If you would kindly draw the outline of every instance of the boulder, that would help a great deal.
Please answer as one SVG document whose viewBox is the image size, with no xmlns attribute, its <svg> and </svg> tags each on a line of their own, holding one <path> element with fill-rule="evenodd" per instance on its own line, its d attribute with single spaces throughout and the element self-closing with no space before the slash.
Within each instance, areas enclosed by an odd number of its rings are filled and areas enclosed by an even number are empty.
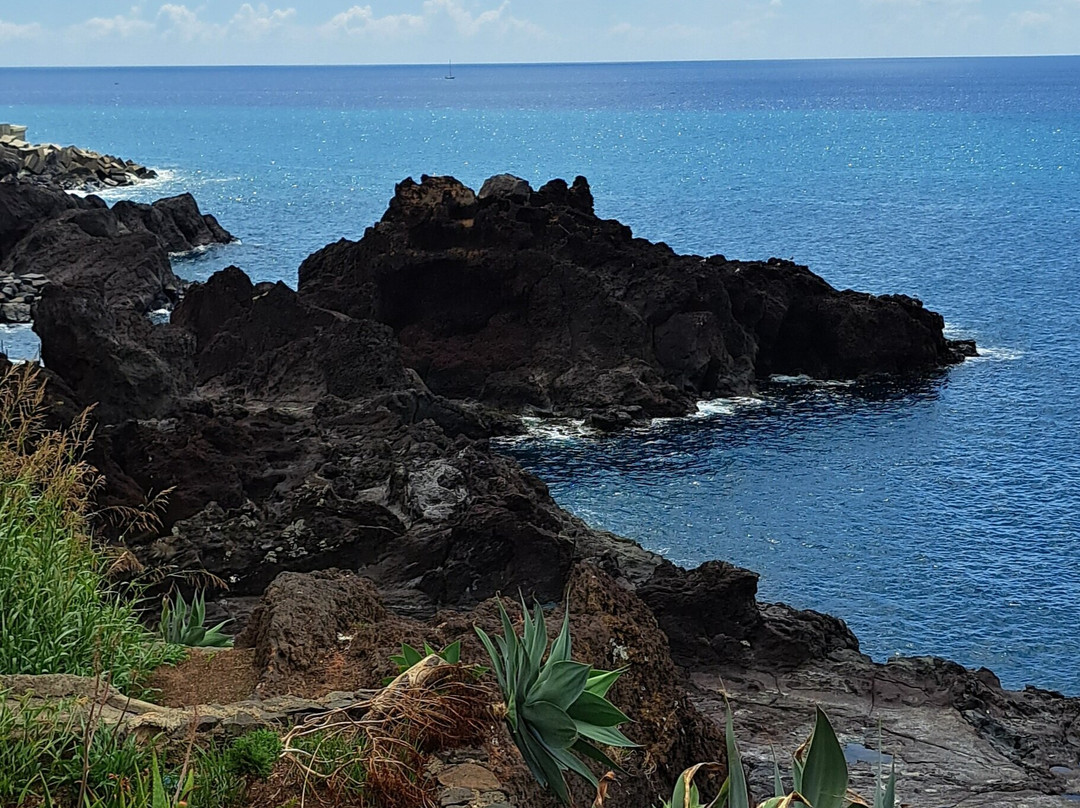
<svg viewBox="0 0 1080 808">
<path fill-rule="evenodd" d="M 527 181 L 513 175 L 504 173 L 490 177 L 483 184 L 477 196 L 481 201 L 492 197 L 516 197 L 522 200 L 528 199 L 532 195 L 533 190 Z"/>
<path fill-rule="evenodd" d="M 115 203 L 112 210 L 117 219 L 132 232 L 147 231 L 157 236 L 165 250 L 170 253 L 181 253 L 212 244 L 227 243 L 235 239 L 224 229 L 211 214 L 201 214 L 192 194 L 187 193 L 162 199 L 150 204 L 122 201 Z"/>
<path fill-rule="evenodd" d="M 237 640 L 238 646 L 255 648 L 255 664 L 261 671 L 261 683 L 270 683 L 286 674 L 308 670 L 330 650 L 337 647 L 340 638 L 357 627 L 384 619 L 386 613 L 371 582 L 350 572 L 329 569 L 312 573 L 282 573 L 268 586 L 243 633 Z"/>
</svg>

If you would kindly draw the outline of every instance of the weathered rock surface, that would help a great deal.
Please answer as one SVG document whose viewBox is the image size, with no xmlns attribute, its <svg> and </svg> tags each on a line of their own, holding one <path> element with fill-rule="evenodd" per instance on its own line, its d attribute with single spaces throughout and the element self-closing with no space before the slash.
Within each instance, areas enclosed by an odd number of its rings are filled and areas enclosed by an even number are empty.
<svg viewBox="0 0 1080 808">
<path fill-rule="evenodd" d="M 482 662 L 486 658 L 473 629 L 477 624 L 493 635 L 502 632 L 495 600 L 485 601 L 469 612 L 443 611 L 426 620 L 407 619 L 382 608 L 369 581 L 338 571 L 330 573 L 282 573 L 267 590 L 238 644 L 255 646 L 261 679 L 258 691 L 268 697 L 296 692 L 313 699 L 326 693 L 374 687 L 397 672 L 389 660 L 404 641 L 420 649 L 425 641 L 439 648 L 460 640 L 466 661 Z M 684 674 L 672 661 L 666 638 L 649 609 L 624 581 L 622 585 L 591 564 L 581 563 L 573 568 L 565 595 L 570 605 L 574 657 L 604 669 L 627 668 L 610 696 L 634 721 L 629 731 L 642 748 L 626 753 L 623 774 L 612 791 L 619 805 L 629 808 L 653 808 L 656 798 L 690 762 L 717 756 L 724 742 L 719 727 L 691 704 Z M 543 793 L 512 750 L 505 751 L 499 774 L 506 792 L 517 797 L 517 805 L 556 806 L 550 795 Z M 548 628 L 552 640 L 562 621 L 561 605 L 549 609 Z M 574 783 L 578 804 L 588 804 L 594 796 L 584 783 Z M 517 615 L 520 606 L 509 601 L 507 610 Z"/>
<path fill-rule="evenodd" d="M 18 182 L 0 184 L 0 322 L 29 322 L 46 286 L 52 283 L 76 290 L 78 295 L 98 301 L 106 308 L 135 308 L 141 313 L 177 302 L 183 283 L 172 273 L 167 253 L 188 251 L 205 245 L 233 240 L 212 216 L 201 214 L 190 194 L 160 200 L 152 205 L 118 202 L 111 210 L 97 197 L 79 198 L 55 189 Z"/>
<path fill-rule="evenodd" d="M 490 449 L 485 438 L 512 429 L 506 410 L 588 411 L 602 418 L 681 412 L 698 396 L 743 389 L 773 372 L 836 376 L 924 370 L 955 359 L 959 348 L 941 337 L 941 318 L 910 299 L 837 292 L 802 267 L 681 256 L 633 238 L 622 225 L 596 219 L 587 183 L 550 183 L 536 192 L 503 177 L 482 198 L 450 179 L 402 183 L 383 221 L 358 242 L 333 244 L 304 263 L 299 294 L 282 285 L 256 285 L 233 267 L 188 292 L 167 326 L 149 324 L 143 290 L 165 285 L 165 240 L 139 226 L 165 220 L 139 208 L 117 214 L 90 200 L 71 204 L 36 196 L 5 207 L 0 184 L 0 269 L 55 242 L 69 276 L 43 288 L 36 315 L 47 365 L 79 403 L 99 402 L 96 461 L 108 476 L 107 502 L 132 505 L 144 493 L 174 486 L 162 536 L 133 537 L 136 553 L 151 565 L 208 569 L 229 581 L 236 597 L 273 596 L 250 624 L 269 687 L 285 687 L 297 667 L 307 683 L 332 680 L 336 669 L 301 644 L 308 626 L 331 661 L 384 655 L 386 643 L 451 640 L 494 618 L 493 594 L 520 592 L 556 604 L 569 588 L 582 653 L 608 667 L 624 656 L 634 668 L 622 697 L 637 712 L 662 779 L 709 751 L 716 731 L 687 703 L 679 664 L 699 672 L 699 705 L 718 717 L 714 673 L 744 685 L 748 705 L 776 681 L 778 705 L 795 691 L 854 710 L 842 731 L 853 732 L 867 698 L 876 705 L 882 693 L 867 688 L 878 670 L 857 654 L 857 641 L 839 619 L 756 602 L 756 575 L 718 562 L 688 573 L 612 534 L 594 530 L 558 508 L 542 483 Z M 926 743 L 975 756 L 999 734 L 1023 752 L 988 788 L 1044 795 L 1031 805 L 1052 805 L 1068 784 L 1043 773 L 1075 753 L 1075 700 L 1015 696 L 980 678 L 993 720 L 955 742 L 947 734 L 959 701 L 939 694 L 971 691 L 972 673 L 955 671 L 943 687 L 934 668 L 912 668 L 897 704 L 910 697 L 946 722 L 925 725 Z M 353 574 L 287 577 L 334 568 L 371 578 L 388 612 L 382 618 Z M 643 766 L 633 798 L 652 803 L 656 784 Z M 940 759 L 924 782 L 956 791 Z M 342 644 L 343 623 L 355 619 L 371 628 Z M 764 743 L 741 712 L 754 750 Z"/>
<path fill-rule="evenodd" d="M 556 179 L 534 192 L 524 180 L 501 174 L 486 181 L 479 195 L 450 177 L 429 177 L 400 183 L 384 217 L 357 242 L 341 241 L 310 256 L 300 267 L 300 296 L 317 305 L 389 324 L 401 342 L 405 364 L 415 368 L 432 391 L 453 398 L 478 399 L 500 407 L 572 414 L 601 413 L 598 427 L 642 417 L 686 414 L 698 399 L 745 392 L 769 374 L 805 374 L 818 378 L 850 378 L 873 374 L 926 371 L 959 360 L 960 350 L 943 337 L 943 320 L 912 297 L 837 291 L 806 268 L 786 261 L 748 262 L 675 254 L 668 246 L 634 238 L 628 226 L 595 216 L 590 186 L 579 176 L 571 187 Z"/>
<path fill-rule="evenodd" d="M 26 141 L 26 128 L 0 123 L 0 180 L 18 180 L 54 186 L 67 190 L 88 190 L 131 185 L 143 180 L 158 177 L 155 171 L 130 161 L 71 146 L 64 147 L 54 144 L 33 144 Z"/>
<path fill-rule="evenodd" d="M 120 222 L 134 232 L 145 230 L 156 235 L 164 248 L 170 253 L 182 253 L 197 248 L 219 243 L 227 243 L 233 240 L 232 236 L 222 228 L 214 216 L 201 213 L 192 195 L 186 193 L 177 196 L 160 199 L 151 204 L 139 203 L 123 200 L 114 204 L 112 211 Z"/>
<path fill-rule="evenodd" d="M 1003 691 L 995 676 L 985 669 L 973 671 L 943 660 L 930 658 L 897 659 L 880 665 L 851 650 L 808 661 L 791 671 L 724 666 L 692 675 L 699 692 L 694 702 L 709 715 L 723 713 L 722 693 L 727 693 L 735 710 L 735 725 L 757 794 L 771 794 L 774 750 L 793 751 L 811 729 L 816 704 L 826 709 L 848 754 L 859 791 L 869 794 L 879 746 L 879 723 L 883 750 L 896 758 L 898 803 L 929 808 L 976 805 L 992 808 L 1063 808 L 1075 804 L 1080 782 L 1080 700 L 1033 688 L 1018 692 Z"/>
</svg>

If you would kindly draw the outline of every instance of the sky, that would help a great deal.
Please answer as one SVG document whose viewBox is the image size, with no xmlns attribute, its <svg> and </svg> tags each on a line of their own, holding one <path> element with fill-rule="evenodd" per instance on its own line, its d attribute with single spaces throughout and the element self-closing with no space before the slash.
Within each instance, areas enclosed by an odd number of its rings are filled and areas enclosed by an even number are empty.
<svg viewBox="0 0 1080 808">
<path fill-rule="evenodd" d="M 99 0 L 0 0 L 0 66 L 69 65 L 327 64 L 557 62 L 1052 54 L 1080 54 L 1080 0 L 619 0 L 375 0 L 355 5 L 346 0 L 277 0 L 268 4 L 219 0 L 138 4 Z"/>
</svg>

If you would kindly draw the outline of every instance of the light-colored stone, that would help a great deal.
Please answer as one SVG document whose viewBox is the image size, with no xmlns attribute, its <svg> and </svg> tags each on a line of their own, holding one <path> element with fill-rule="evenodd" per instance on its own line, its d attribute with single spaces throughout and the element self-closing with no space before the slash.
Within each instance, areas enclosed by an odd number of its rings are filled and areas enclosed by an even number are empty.
<svg viewBox="0 0 1080 808">
<path fill-rule="evenodd" d="M 439 797 L 441 806 L 450 806 L 467 805 L 471 803 L 474 797 L 475 793 L 472 789 L 459 787 L 452 787 L 444 790 Z"/>
<path fill-rule="evenodd" d="M 474 790 L 479 792 L 494 791 L 500 789 L 500 783 L 493 773 L 485 767 L 472 763 L 464 763 L 442 769 L 438 775 L 438 782 L 446 788 L 461 788 Z"/>
<path fill-rule="evenodd" d="M 64 710 L 71 709 L 83 715 L 93 703 L 95 717 L 104 724 L 118 727 L 143 739 L 161 734 L 176 738 L 185 737 L 194 721 L 201 732 L 219 731 L 228 734 L 236 734 L 255 727 L 286 724 L 299 717 L 370 697 L 370 691 L 332 694 L 332 700 L 310 700 L 287 696 L 261 700 L 253 699 L 225 705 L 202 705 L 184 708 L 169 708 L 130 698 L 113 688 L 97 682 L 93 678 L 65 675 L 43 675 L 39 676 L 0 676 L 0 692 L 14 703 L 24 696 L 31 697 L 31 703 L 58 702 Z"/>
<path fill-rule="evenodd" d="M 7 302 L 0 305 L 0 314 L 3 320 L 12 323 L 23 323 L 30 322 L 31 318 L 31 309 L 30 304 L 23 302 Z"/>
</svg>

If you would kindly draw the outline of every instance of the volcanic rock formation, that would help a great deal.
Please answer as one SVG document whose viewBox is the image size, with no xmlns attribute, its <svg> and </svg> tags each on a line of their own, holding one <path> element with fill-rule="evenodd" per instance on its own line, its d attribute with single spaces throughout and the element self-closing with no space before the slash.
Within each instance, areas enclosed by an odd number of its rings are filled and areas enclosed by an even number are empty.
<svg viewBox="0 0 1080 808">
<path fill-rule="evenodd" d="M 107 307 L 133 307 L 143 312 L 175 303 L 183 284 L 172 272 L 167 254 L 233 240 L 211 215 L 202 215 L 190 193 L 161 200 L 150 205 L 119 201 L 111 210 L 98 196 L 80 198 L 58 190 L 21 182 L 0 184 L 0 322 L 30 322 L 32 309 L 50 282 L 72 289 L 95 289 L 91 296 Z"/>
<path fill-rule="evenodd" d="M 599 413 L 598 426 L 627 420 L 618 413 L 647 417 L 686 414 L 699 399 L 749 392 L 757 380 L 773 374 L 802 374 L 825 379 L 923 371 L 961 360 L 963 346 L 944 339 L 942 318 L 911 297 L 838 292 L 806 268 L 786 261 L 744 262 L 674 253 L 668 246 L 633 237 L 629 227 L 594 215 L 592 194 L 585 179 L 551 181 L 535 192 L 522 180 L 503 175 L 487 182 L 479 195 L 448 176 L 399 183 L 386 215 L 357 242 L 341 241 L 315 253 L 300 266 L 300 295 L 312 304 L 389 324 L 402 345 L 404 364 L 416 369 L 431 391 L 448 397 L 477 399 L 502 408 L 576 415 Z"/>
<path fill-rule="evenodd" d="M 633 237 L 625 226 L 596 218 L 588 184 L 554 181 L 535 192 L 512 178 L 489 183 L 479 196 L 449 177 L 400 183 L 386 216 L 358 242 L 338 242 L 303 263 L 299 293 L 281 284 L 256 284 L 234 267 L 189 290 L 166 325 L 153 325 L 144 315 L 175 283 L 164 254 L 202 229 L 194 219 L 169 220 L 174 205 L 105 207 L 94 200 L 59 199 L 27 188 L 0 198 L 0 267 L 34 265 L 51 280 L 36 305 L 35 322 L 47 366 L 66 406 L 96 403 L 97 442 L 92 459 L 106 475 L 105 504 L 135 504 L 148 494 L 172 487 L 161 533 L 127 537 L 142 561 L 167 568 L 209 570 L 230 583 L 224 607 L 239 617 L 266 593 L 247 633 L 270 689 L 325 676 L 325 655 L 374 653 L 368 641 L 406 627 L 432 642 L 462 636 L 501 591 L 559 604 L 569 591 L 584 652 L 609 667 L 623 654 L 638 667 L 623 695 L 665 779 L 716 746 L 717 734 L 691 702 L 715 715 L 716 673 L 737 679 L 746 701 L 790 706 L 775 738 L 784 750 L 807 722 L 804 705 L 783 688 L 828 683 L 820 698 L 867 706 L 863 726 L 874 727 L 876 697 L 924 702 L 959 754 L 989 748 L 1008 777 L 991 783 L 989 791 L 1029 791 L 1051 806 L 1067 784 L 1049 770 L 1080 747 L 1077 700 L 1009 696 L 984 675 L 941 665 L 900 671 L 861 657 L 855 637 L 834 617 L 756 602 L 757 575 L 716 561 L 688 572 L 626 540 L 591 528 L 555 505 L 543 483 L 491 449 L 486 438 L 514 430 L 521 411 L 592 414 L 603 423 L 687 411 L 697 397 L 746 390 L 772 372 L 830 377 L 926 371 L 957 360 L 965 347 L 943 339 L 941 318 L 912 299 L 837 292 L 805 268 L 783 262 L 745 263 L 683 255 Z M 376 627 L 344 650 L 331 638 L 354 620 Z M 651 805 L 654 797 L 645 772 L 642 787 L 621 805 Z M 765 728 L 737 713 L 759 749 Z M 688 690 L 677 665 L 691 666 L 702 690 Z M 1027 710 L 1045 716 L 1052 730 L 1034 730 Z M 899 735 L 906 714 L 898 707 L 890 725 Z"/>
</svg>

